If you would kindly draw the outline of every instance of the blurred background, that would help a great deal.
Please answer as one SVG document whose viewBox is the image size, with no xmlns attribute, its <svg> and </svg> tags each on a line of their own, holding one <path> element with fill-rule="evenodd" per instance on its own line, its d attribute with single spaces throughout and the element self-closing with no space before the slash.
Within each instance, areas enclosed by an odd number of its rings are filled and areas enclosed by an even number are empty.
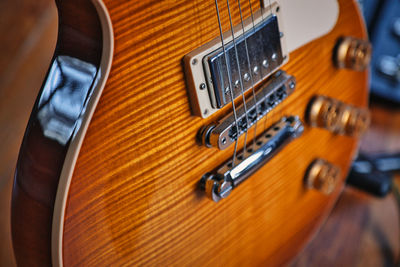
<svg viewBox="0 0 400 267">
<path fill-rule="evenodd" d="M 10 213 L 11 193 L 14 171 L 16 164 L 19 149 L 32 107 L 50 63 L 55 46 L 57 33 L 57 17 L 54 0 L 0 0 L 0 46 L 1 50 L 0 55 L 0 123 L 1 127 L 0 134 L 0 224 L 0 266 L 15 266 L 11 246 L 10 223 Z"/>
<path fill-rule="evenodd" d="M 372 125 L 361 141 L 360 154 L 356 160 L 348 182 L 352 185 L 347 186 L 331 214 L 320 231 L 306 248 L 293 262 L 292 266 L 370 266 L 393 266 L 399 261 L 400 243 L 399 198 L 393 193 L 391 184 L 400 185 L 400 176 L 395 174 L 400 170 L 400 1 L 365 0 L 360 1 L 373 47 L 373 55 L 371 65 L 371 89 L 370 106 L 372 117 Z M 18 151 L 29 116 L 37 94 L 47 70 L 55 46 L 57 31 L 57 16 L 53 0 L 0 0 L 0 26 L 1 46 L 0 61 L 0 123 L 2 127 L 0 134 L 0 222 L 0 266 L 15 266 L 11 247 L 10 224 L 10 208 L 13 174 L 17 159 Z"/>
</svg>

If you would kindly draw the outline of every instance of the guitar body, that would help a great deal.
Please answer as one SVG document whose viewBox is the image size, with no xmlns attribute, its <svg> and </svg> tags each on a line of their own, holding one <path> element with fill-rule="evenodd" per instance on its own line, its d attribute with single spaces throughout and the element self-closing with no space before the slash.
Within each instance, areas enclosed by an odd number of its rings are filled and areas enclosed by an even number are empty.
<svg viewBox="0 0 400 267">
<path fill-rule="evenodd" d="M 230 104 L 206 119 L 192 115 L 182 59 L 186 54 L 220 35 L 213 1 L 133 1 L 105 0 L 104 4 L 112 22 L 114 50 L 110 73 L 85 135 L 81 133 L 81 141 L 71 141 L 54 152 L 58 142 L 24 141 L 20 156 L 13 196 L 13 238 L 17 261 L 21 265 L 42 265 L 50 264 L 70 266 L 146 265 L 153 266 L 207 266 L 211 265 L 244 266 L 273 266 L 287 263 L 304 247 L 327 216 L 342 190 L 346 174 L 357 149 L 357 138 L 333 134 L 323 129 L 311 127 L 305 123 L 304 134 L 288 145 L 231 193 L 229 197 L 216 203 L 207 198 L 199 188 L 200 178 L 232 157 L 234 146 L 222 151 L 200 145 L 195 139 L 199 129 L 231 112 Z M 368 71 L 359 72 L 336 68 L 332 61 L 332 52 L 337 40 L 344 35 L 366 39 L 366 33 L 355 1 L 339 0 L 339 16 L 333 31 L 289 53 L 289 61 L 282 69 L 296 77 L 297 89 L 259 123 L 258 131 L 271 125 L 283 116 L 296 114 L 304 123 L 307 105 L 314 95 L 325 95 L 359 107 L 367 107 Z M 342 169 L 341 179 L 332 194 L 326 195 L 304 187 L 304 177 L 309 164 L 317 158 L 324 158 Z M 67 5 L 60 2 L 58 6 L 64 25 L 82 24 L 83 29 L 90 26 L 67 15 L 77 12 L 85 18 L 85 9 L 93 13 L 93 7 L 82 7 L 80 1 L 72 1 Z M 74 31 L 60 30 L 58 55 L 81 48 L 79 39 L 73 39 L 79 46 L 74 49 L 68 36 Z M 40 171 L 23 172 L 24 152 L 28 148 L 30 157 L 27 161 L 41 165 Z M 43 185 L 49 180 L 40 180 L 41 171 L 52 175 L 51 186 Z M 101 59 L 83 53 L 82 57 L 101 66 Z M 68 146 L 75 146 L 77 157 L 70 159 Z M 86 33 L 95 40 L 99 36 L 106 37 L 104 32 Z M 229 22 L 225 16 L 221 21 L 225 31 L 229 29 Z M 244 17 L 249 17 L 249 5 L 243 2 Z M 240 23 L 239 13 L 235 11 L 233 15 L 234 24 Z M 253 0 L 253 10 L 260 9 L 260 1 Z M 237 2 L 231 0 L 232 10 L 237 9 Z M 239 138 L 239 149 L 243 147 L 244 137 Z M 28 193 L 32 187 L 39 193 L 34 194 Z M 249 133 L 249 141 L 255 132 L 252 128 Z M 61 160 L 53 160 L 53 151 Z M 35 126 L 27 129 L 26 138 Z"/>
</svg>

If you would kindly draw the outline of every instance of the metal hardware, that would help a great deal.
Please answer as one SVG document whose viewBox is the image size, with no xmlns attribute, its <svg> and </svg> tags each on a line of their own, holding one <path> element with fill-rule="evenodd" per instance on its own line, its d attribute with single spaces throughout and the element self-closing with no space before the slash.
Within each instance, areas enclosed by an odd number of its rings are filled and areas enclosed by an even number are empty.
<svg viewBox="0 0 400 267">
<path fill-rule="evenodd" d="M 258 75 L 252 72 L 253 84 L 256 84 L 267 77 L 283 63 L 283 58 L 277 18 L 276 16 L 270 16 L 269 18 L 258 25 L 252 30 L 247 31 L 243 37 L 243 35 L 236 39 L 236 46 L 231 42 L 226 45 L 225 49 L 229 64 L 229 68 L 232 80 L 237 81 L 233 89 L 234 99 L 241 94 L 241 89 L 239 85 L 239 73 L 245 73 L 249 71 L 247 58 L 243 56 L 240 57 L 239 63 L 236 62 L 235 49 L 239 55 L 246 55 L 246 48 L 249 49 L 248 53 L 250 56 L 250 65 L 252 69 L 260 64 L 260 59 L 265 59 L 269 61 L 268 66 Z M 225 57 L 222 48 L 221 48 L 207 55 L 203 59 L 203 64 L 210 95 L 210 98 L 213 108 L 221 108 L 230 102 L 229 92 L 227 95 L 225 88 L 229 87 L 229 80 Z M 248 79 L 245 78 L 243 82 L 243 92 L 253 87 L 249 74 L 247 73 Z"/>
<path fill-rule="evenodd" d="M 246 127 L 250 128 L 258 120 L 262 118 L 285 99 L 294 91 L 296 84 L 295 78 L 283 71 L 278 71 L 256 94 L 256 102 L 253 96 L 249 97 L 246 101 L 247 110 L 248 126 L 246 122 L 245 110 L 243 104 L 237 108 L 236 114 L 237 114 L 239 133 L 237 131 L 233 114 L 228 115 L 222 119 L 216 124 L 209 125 L 201 129 L 201 142 L 208 147 L 216 147 L 222 150 L 230 146 L 240 136 L 246 131 Z"/>
<path fill-rule="evenodd" d="M 236 165 L 232 167 L 232 162 L 229 161 L 221 166 L 214 172 L 205 174 L 200 181 L 200 185 L 201 187 L 209 198 L 216 202 L 228 196 L 232 190 L 249 177 L 282 149 L 288 143 L 302 134 L 304 129 L 303 124 L 297 116 L 292 116 L 288 117 L 285 117 L 271 127 L 255 140 L 256 147 L 251 146 L 245 151 L 241 151 L 237 157 Z"/>
<path fill-rule="evenodd" d="M 335 63 L 338 68 L 347 68 L 358 71 L 361 71 L 367 68 L 371 60 L 372 48 L 371 44 L 368 41 L 351 37 L 344 37 L 339 40 L 336 46 L 334 53 L 334 57 Z"/>
<path fill-rule="evenodd" d="M 233 30 L 235 38 L 236 47 L 239 58 L 239 68 L 237 62 L 235 48 L 233 44 L 231 31 L 227 31 L 223 35 L 232 82 L 232 89 L 234 98 L 242 94 L 242 89 L 239 82 L 241 77 L 243 84 L 243 91 L 249 90 L 263 81 L 288 61 L 288 52 L 286 48 L 286 39 L 285 34 L 281 37 L 281 32 L 286 33 L 282 25 L 282 12 L 276 13 L 277 2 L 273 1 L 271 5 L 255 12 L 252 16 L 243 21 L 243 29 L 241 23 L 236 25 Z M 231 102 L 228 77 L 225 56 L 221 48 L 221 40 L 219 36 L 217 38 L 192 51 L 184 57 L 183 61 L 189 96 L 193 114 L 205 118 L 211 115 L 227 104 Z M 245 41 L 246 40 L 250 62 L 248 62 Z M 207 88 L 201 89 L 200 84 L 205 84 Z M 193 64 L 194 60 L 198 64 Z M 241 74 L 239 78 L 239 69 Z M 274 57 L 275 61 L 271 58 Z"/>
<path fill-rule="evenodd" d="M 355 107 L 344 103 L 338 100 L 324 96 L 317 96 L 311 100 L 307 113 L 308 122 L 311 126 L 324 128 L 334 133 L 343 135 L 354 136 L 362 134 L 368 128 L 370 121 L 370 115 L 367 109 Z"/>
<path fill-rule="evenodd" d="M 323 159 L 319 158 L 312 162 L 309 167 L 307 172 L 305 178 L 306 187 L 310 188 L 315 189 L 327 195 L 331 194 L 334 190 L 340 178 L 341 172 L 340 168 L 338 166 L 334 165 Z"/>
</svg>

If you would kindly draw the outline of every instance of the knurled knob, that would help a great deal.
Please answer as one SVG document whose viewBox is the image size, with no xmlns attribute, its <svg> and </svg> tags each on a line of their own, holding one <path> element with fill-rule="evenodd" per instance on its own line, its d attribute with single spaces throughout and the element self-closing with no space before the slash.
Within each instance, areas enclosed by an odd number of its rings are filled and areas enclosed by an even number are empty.
<svg viewBox="0 0 400 267">
<path fill-rule="evenodd" d="M 334 54 L 334 59 L 335 63 L 338 68 L 346 68 L 354 70 L 359 71 L 365 70 L 369 65 L 371 58 L 372 51 L 372 47 L 369 41 L 364 40 L 353 37 L 343 37 L 338 40 Z"/>
<path fill-rule="evenodd" d="M 306 187 L 308 188 L 317 190 L 327 195 L 331 194 L 335 189 L 337 184 L 340 179 L 341 171 L 339 167 L 323 159 L 320 158 L 313 161 L 310 165 L 306 174 L 305 179 Z"/>
<path fill-rule="evenodd" d="M 314 127 L 324 128 L 325 129 L 336 134 L 351 136 L 356 136 L 365 132 L 369 125 L 370 121 L 370 115 L 368 110 L 350 105 L 329 97 L 320 95 L 313 98 L 310 103 L 307 113 L 307 119 L 309 124 Z"/>
</svg>

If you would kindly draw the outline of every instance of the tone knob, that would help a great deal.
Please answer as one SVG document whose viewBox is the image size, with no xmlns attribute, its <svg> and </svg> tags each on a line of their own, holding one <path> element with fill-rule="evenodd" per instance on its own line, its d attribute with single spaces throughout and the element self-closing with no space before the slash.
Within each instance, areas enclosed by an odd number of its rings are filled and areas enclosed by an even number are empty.
<svg viewBox="0 0 400 267">
<path fill-rule="evenodd" d="M 331 194 L 334 190 L 340 178 L 341 172 L 340 168 L 334 165 L 323 159 L 319 158 L 312 162 L 309 167 L 305 177 L 305 183 L 307 188 L 314 189 L 319 191 L 327 195 Z"/>
<path fill-rule="evenodd" d="M 370 122 L 370 115 L 368 110 L 364 109 L 357 108 L 353 106 L 346 106 L 341 116 L 341 126 L 339 127 L 340 133 L 344 135 L 353 136 L 358 135 L 363 133 L 368 129 Z"/>
<path fill-rule="evenodd" d="M 371 59 L 372 47 L 368 41 L 352 37 L 344 37 L 340 38 L 335 47 L 334 54 L 334 59 L 335 63 L 338 68 L 346 68 L 358 71 L 361 71 L 367 68 L 369 64 Z"/>
<path fill-rule="evenodd" d="M 356 107 L 326 96 L 315 96 L 310 102 L 308 107 L 306 116 L 309 124 L 314 127 L 323 128 L 333 133 L 350 136 L 356 136 L 365 132 L 369 125 L 370 121 L 370 115 L 367 109 Z"/>
</svg>

